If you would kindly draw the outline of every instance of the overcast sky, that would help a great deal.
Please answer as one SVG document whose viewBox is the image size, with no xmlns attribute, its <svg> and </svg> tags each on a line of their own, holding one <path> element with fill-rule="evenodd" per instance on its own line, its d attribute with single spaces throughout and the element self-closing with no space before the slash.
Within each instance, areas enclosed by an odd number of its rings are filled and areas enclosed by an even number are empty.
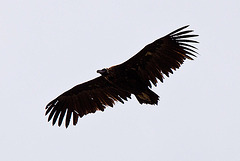
<svg viewBox="0 0 240 161">
<path fill-rule="evenodd" d="M 240 59 L 239 47 L 240 27 L 240 0 L 215 1 L 203 0 L 171 0 L 167 1 L 151 0 L 123 0 L 119 1 L 103 0 L 99 1 L 95 0 L 82 1 L 78 0 L 43 0 L 39 1 L 27 0 L 9 0 L 0 2 L 0 97 L 1 103 L 0 122 L 1 126 L 0 139 L 0 160 L 5 161 L 71 161 L 75 160 L 90 161 L 240 161 L 240 155 Z M 51 126 L 44 115 L 46 104 L 63 92 L 78 84 L 97 77 L 96 70 L 121 63 L 135 54 L 147 44 L 165 35 L 174 30 L 188 24 L 195 33 L 200 35 L 197 39 L 201 44 L 197 44 L 199 55 L 194 61 L 186 61 L 180 69 L 153 89 L 161 97 L 158 106 L 140 105 L 134 97 L 124 104 L 118 103 L 112 108 L 108 108 L 103 112 L 98 112 L 90 114 L 79 120 L 77 126 L 70 125 L 68 129 L 64 127 Z"/>
</svg>

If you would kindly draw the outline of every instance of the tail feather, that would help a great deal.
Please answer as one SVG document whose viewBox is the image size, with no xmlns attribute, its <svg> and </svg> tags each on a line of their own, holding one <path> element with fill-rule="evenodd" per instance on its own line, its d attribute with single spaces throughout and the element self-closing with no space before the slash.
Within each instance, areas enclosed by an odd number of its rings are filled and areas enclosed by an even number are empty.
<svg viewBox="0 0 240 161">
<path fill-rule="evenodd" d="M 156 104 L 156 105 L 158 104 L 159 96 L 155 93 L 149 89 L 146 90 L 137 94 L 135 94 L 136 97 L 140 104 L 144 104 L 142 103 L 148 104 L 152 104 L 152 105 Z"/>
</svg>

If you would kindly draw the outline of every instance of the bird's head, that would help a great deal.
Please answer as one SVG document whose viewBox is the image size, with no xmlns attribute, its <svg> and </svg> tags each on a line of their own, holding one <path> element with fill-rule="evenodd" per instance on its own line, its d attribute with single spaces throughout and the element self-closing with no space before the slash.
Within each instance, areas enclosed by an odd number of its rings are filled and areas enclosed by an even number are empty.
<svg viewBox="0 0 240 161">
<path fill-rule="evenodd" d="M 101 69 L 103 70 L 97 70 L 97 73 L 99 73 L 103 76 L 105 76 L 109 74 L 109 70 L 105 68 Z"/>
</svg>

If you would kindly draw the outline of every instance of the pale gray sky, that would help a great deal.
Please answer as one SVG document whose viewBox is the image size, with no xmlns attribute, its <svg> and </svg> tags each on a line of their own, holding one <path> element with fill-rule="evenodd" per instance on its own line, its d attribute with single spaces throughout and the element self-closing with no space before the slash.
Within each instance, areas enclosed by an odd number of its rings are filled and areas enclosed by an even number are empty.
<svg viewBox="0 0 240 161">
<path fill-rule="evenodd" d="M 0 143 L 0 160 L 7 161 L 69 161 L 73 160 L 90 161 L 201 161 L 240 161 L 240 85 L 240 75 L 239 30 L 240 0 L 217 1 L 197 0 L 171 0 L 167 1 L 147 0 L 123 0 L 119 1 L 103 0 L 99 1 L 95 0 L 82 1 L 76 0 L 43 0 L 39 1 L 25 0 L 0 1 L 0 89 L 1 107 L 0 120 L 1 124 Z M 152 89 L 160 96 L 159 106 L 140 105 L 134 97 L 124 104 L 118 103 L 112 108 L 108 108 L 103 112 L 88 115 L 80 120 L 76 127 L 71 125 L 67 130 L 63 127 L 51 126 L 44 114 L 46 104 L 63 92 L 78 84 L 98 76 L 95 70 L 118 64 L 131 57 L 147 44 L 165 35 L 174 30 L 187 24 L 199 35 L 198 39 L 199 56 L 193 61 L 188 61 L 178 70 L 157 87 Z"/>
</svg>

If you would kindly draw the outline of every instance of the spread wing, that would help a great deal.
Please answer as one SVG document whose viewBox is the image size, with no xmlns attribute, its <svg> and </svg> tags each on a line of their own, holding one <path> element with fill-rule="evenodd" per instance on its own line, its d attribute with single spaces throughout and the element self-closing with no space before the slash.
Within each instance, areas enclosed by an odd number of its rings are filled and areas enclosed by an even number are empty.
<svg viewBox="0 0 240 161">
<path fill-rule="evenodd" d="M 73 116 L 73 124 L 76 125 L 79 117 L 81 117 L 89 113 L 93 113 L 99 110 L 104 111 L 106 106 L 113 106 L 115 101 L 119 101 L 123 103 L 123 100 L 127 100 L 131 94 L 115 87 L 107 81 L 101 76 L 94 79 L 84 83 L 76 86 L 69 90 L 65 92 L 49 103 L 46 107 L 46 115 L 49 114 L 48 121 L 52 120 L 52 124 L 54 125 L 58 119 L 58 126 L 61 126 L 63 120 L 66 115 L 65 121 L 66 119 L 65 126 L 68 127 L 72 114 Z"/>
<path fill-rule="evenodd" d="M 119 65 L 124 67 L 127 70 L 135 70 L 142 79 L 147 83 L 150 88 L 151 86 L 150 80 L 156 87 L 157 77 L 163 83 L 164 75 L 169 76 L 169 73 L 173 73 L 173 71 L 180 67 L 183 63 L 186 58 L 191 60 L 196 56 L 197 52 L 195 51 L 196 47 L 192 46 L 191 43 L 197 43 L 199 42 L 189 39 L 198 36 L 192 34 L 193 30 L 184 30 L 189 26 L 185 26 L 178 29 L 146 46 L 139 52 L 131 58 L 125 62 Z"/>
</svg>

